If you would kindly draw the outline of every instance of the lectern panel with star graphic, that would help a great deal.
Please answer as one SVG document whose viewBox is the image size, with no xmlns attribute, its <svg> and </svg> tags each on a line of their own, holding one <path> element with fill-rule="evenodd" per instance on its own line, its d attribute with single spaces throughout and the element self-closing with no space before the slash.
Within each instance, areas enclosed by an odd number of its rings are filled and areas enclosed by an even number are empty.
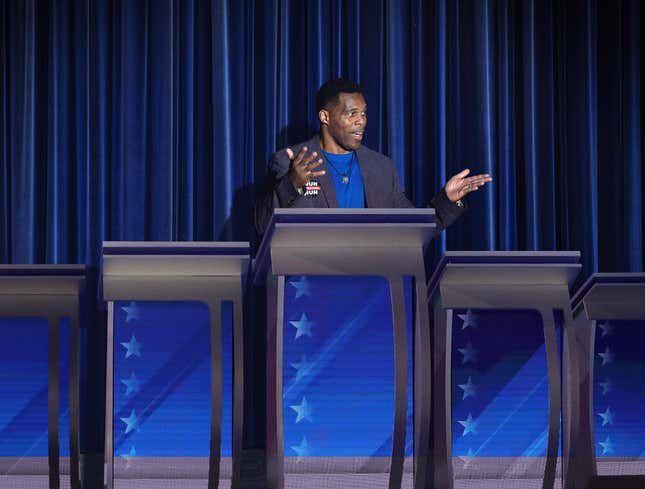
<svg viewBox="0 0 645 489">
<path fill-rule="evenodd" d="M 542 318 L 536 310 L 516 310 L 454 309 L 452 328 L 452 452 L 458 477 L 473 475 L 478 468 L 474 457 L 498 457 L 517 460 L 509 463 L 521 463 L 520 458 L 536 457 L 531 468 L 537 480 L 543 471 L 547 445 L 549 404 L 548 371 Z M 525 466 L 523 476 L 531 471 Z M 562 325 L 557 324 L 559 338 Z"/>
<path fill-rule="evenodd" d="M 596 323 L 594 367 L 593 378 L 595 379 L 593 392 L 594 406 L 594 432 L 596 439 L 596 453 L 598 458 L 608 460 L 623 459 L 629 462 L 621 468 L 627 469 L 626 465 L 632 465 L 631 472 L 645 474 L 645 418 L 642 408 L 645 404 L 645 354 L 643 348 L 645 344 L 645 318 L 640 320 L 601 320 Z M 599 460 L 598 467 L 598 475 L 608 475 L 613 473 L 612 465 Z"/>
<path fill-rule="evenodd" d="M 286 278 L 283 355 L 285 367 L 283 371 L 283 422 L 287 470 L 297 470 L 304 457 L 358 457 L 382 459 L 391 455 L 392 421 L 394 417 L 394 365 L 393 334 L 389 286 L 385 279 L 377 277 L 352 277 L 290 276 Z M 413 376 L 408 378 L 408 404 L 410 408 L 407 425 L 406 457 L 412 457 L 412 394 Z M 412 340 L 412 280 L 407 280 L 406 287 L 407 336 Z M 409 340 L 409 358 L 412 358 L 412 344 Z"/>
<path fill-rule="evenodd" d="M 604 274 L 598 273 L 591 276 L 581 287 L 572 302 L 577 324 L 577 345 L 579 345 L 580 377 L 589 381 L 579 383 L 582 397 L 581 410 L 591 414 L 581 419 L 580 431 L 584 434 L 577 450 L 585 456 L 579 470 L 585 481 L 600 476 L 641 476 L 641 485 L 645 485 L 645 416 L 642 409 L 645 404 L 645 354 L 643 348 L 645 339 L 645 274 Z"/>
<path fill-rule="evenodd" d="M 48 450 L 48 405 L 49 325 L 46 318 L 22 318 L 0 318 L 0 330 L 2 334 L 0 345 L 0 410 L 0 474 L 10 474 L 31 473 L 33 468 L 39 466 L 46 473 Z M 70 366 L 70 318 L 63 318 L 60 323 L 58 371 L 59 375 L 58 396 L 59 401 L 58 430 L 59 453 L 61 457 L 68 458 L 70 454 L 69 438 L 70 422 L 69 374 Z"/>
<path fill-rule="evenodd" d="M 117 347 L 114 362 L 114 451 L 119 472 L 132 472 L 137 462 L 151 457 L 196 457 L 205 460 L 209 457 L 210 432 L 207 428 L 210 424 L 211 382 L 210 321 L 208 307 L 199 302 L 116 301 L 115 306 L 114 336 Z M 225 307 L 222 319 L 222 388 L 221 457 L 232 457 L 232 322 L 231 307 Z M 206 477 L 206 463 L 201 476 Z"/>
</svg>

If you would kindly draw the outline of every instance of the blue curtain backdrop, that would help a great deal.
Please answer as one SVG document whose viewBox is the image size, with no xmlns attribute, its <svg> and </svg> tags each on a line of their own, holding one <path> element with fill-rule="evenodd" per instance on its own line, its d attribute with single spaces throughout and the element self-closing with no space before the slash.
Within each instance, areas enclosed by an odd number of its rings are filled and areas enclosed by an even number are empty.
<svg viewBox="0 0 645 489">
<path fill-rule="evenodd" d="M 4 0 L 0 9 L 0 263 L 98 263 L 101 240 L 204 240 L 249 238 L 252 182 L 264 174 L 267 157 L 275 149 L 307 137 L 315 128 L 314 94 L 318 86 L 330 77 L 347 76 L 364 85 L 369 106 L 367 145 L 393 156 L 409 195 L 419 205 L 427 202 L 449 176 L 464 167 L 491 172 L 496 179 L 491 187 L 472 196 L 470 214 L 442 237 L 437 247 L 452 249 L 581 249 L 586 271 L 643 270 L 643 207 L 641 2 L 563 1 L 283 0 L 267 1 L 233 0 L 64 1 Z"/>
<path fill-rule="evenodd" d="M 643 271 L 644 208 L 641 8 L 640 1 L 330 0 L 105 0 L 68 1 L 0 0 L 0 263 L 98 263 L 102 240 L 186 240 L 249 239 L 253 182 L 264 174 L 270 152 L 308 137 L 315 129 L 314 93 L 320 84 L 331 77 L 346 76 L 361 82 L 370 108 L 366 144 L 393 157 L 409 196 L 419 205 L 428 202 L 449 176 L 465 167 L 494 174 L 494 184 L 469 198 L 471 211 L 435 243 L 434 257 L 443 249 L 582 250 L 585 276 L 592 271 Z"/>
</svg>

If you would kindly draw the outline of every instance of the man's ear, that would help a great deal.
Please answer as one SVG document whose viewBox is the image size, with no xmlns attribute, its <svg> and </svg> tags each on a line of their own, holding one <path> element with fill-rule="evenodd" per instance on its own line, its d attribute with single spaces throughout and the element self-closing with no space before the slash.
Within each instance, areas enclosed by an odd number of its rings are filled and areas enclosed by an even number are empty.
<svg viewBox="0 0 645 489">
<path fill-rule="evenodd" d="M 328 125 L 329 121 L 329 113 L 326 109 L 321 109 L 318 114 L 320 123 L 322 125 Z"/>
</svg>

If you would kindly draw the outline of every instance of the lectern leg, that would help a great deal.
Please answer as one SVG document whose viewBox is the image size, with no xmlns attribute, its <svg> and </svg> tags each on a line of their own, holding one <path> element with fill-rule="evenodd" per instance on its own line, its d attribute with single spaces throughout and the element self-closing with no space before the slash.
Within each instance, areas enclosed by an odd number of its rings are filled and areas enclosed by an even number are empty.
<svg viewBox="0 0 645 489">
<path fill-rule="evenodd" d="M 390 289 L 394 335 L 395 377 L 394 424 L 392 439 L 392 450 L 389 485 L 389 489 L 400 489 L 402 481 L 405 446 L 407 407 L 408 362 L 407 337 L 407 327 L 403 281 L 403 277 L 388 278 Z"/>
<path fill-rule="evenodd" d="M 431 487 L 446 489 L 451 489 L 454 484 L 453 478 L 452 455 L 451 404 L 451 362 L 452 340 L 452 326 L 453 310 L 434 306 L 433 342 L 433 366 L 432 373 L 434 381 L 434 394 L 432 398 L 433 413 L 433 437 L 431 450 L 432 456 Z"/>
<path fill-rule="evenodd" d="M 549 489 L 554 487 L 556 473 L 560 427 L 561 409 L 561 395 L 560 366 L 557 337 L 557 333 L 554 316 L 554 310 L 543 310 L 541 312 L 543 321 L 548 373 L 547 371 L 549 390 L 549 417 L 546 462 L 544 472 L 543 485 L 543 489 Z"/>
<path fill-rule="evenodd" d="M 49 343 L 48 368 L 49 372 L 48 379 L 48 454 L 49 476 L 49 485 L 50 489 L 59 489 L 60 485 L 60 470 L 59 461 L 60 459 L 59 442 L 59 353 L 60 331 L 58 318 L 49 318 Z"/>
<path fill-rule="evenodd" d="M 114 373 L 114 302 L 110 300 L 107 304 L 107 328 L 106 351 L 106 398 L 105 421 L 105 449 L 104 480 L 106 489 L 112 489 L 114 484 L 114 468 L 113 463 L 114 441 L 113 437 L 114 395 L 113 385 Z"/>
<path fill-rule="evenodd" d="M 244 341 L 244 325 L 242 293 L 242 286 L 240 286 L 240 294 L 235 299 L 233 303 L 233 400 L 232 454 L 233 456 L 232 465 L 232 474 L 231 489 L 239 489 L 241 482 L 241 469 L 242 453 L 244 406 L 244 389 L 243 391 L 244 365 L 243 349 Z"/>
<path fill-rule="evenodd" d="M 284 485 L 284 465 L 282 396 L 283 340 L 284 308 L 284 296 L 285 276 L 279 276 L 275 277 L 270 275 L 267 280 L 267 417 L 267 477 L 268 489 L 282 489 Z"/>
<path fill-rule="evenodd" d="M 80 453 L 79 440 L 79 433 L 80 429 L 79 424 L 79 369 L 78 365 L 79 349 L 79 322 L 78 317 L 72 317 L 70 326 L 71 330 L 70 337 L 70 375 L 69 379 L 70 413 L 70 427 L 69 438 L 70 460 L 70 481 L 71 489 L 80 489 L 80 480 L 79 457 Z"/>
<path fill-rule="evenodd" d="M 217 489 L 219 484 L 221 443 L 222 399 L 222 335 L 221 302 L 209 303 L 211 356 L 211 414 L 210 437 L 209 470 L 208 468 L 208 489 Z"/>
<path fill-rule="evenodd" d="M 579 403 L 578 409 L 579 417 L 577 436 L 572 436 L 571 441 L 573 445 L 570 449 L 572 457 L 568 471 L 571 475 L 574 489 L 586 489 L 589 482 L 596 473 L 596 466 L 593 441 L 594 431 L 594 418 L 592 409 L 593 403 L 593 387 L 594 383 L 593 370 L 594 342 L 594 328 L 589 328 L 589 321 L 582 313 L 573 324 L 575 335 L 570 341 L 570 349 L 576 348 L 577 358 L 577 385 L 572 379 L 570 389 L 565 388 L 565 393 L 576 389 Z M 571 405 L 571 410 L 577 409 Z"/>
<path fill-rule="evenodd" d="M 414 489 L 425 489 L 428 472 L 428 450 L 429 446 L 432 376 L 427 374 L 432 371 L 432 360 L 430 342 L 429 314 L 427 300 L 427 288 L 425 278 L 416 277 L 414 286 L 415 292 L 414 362 Z"/>
<path fill-rule="evenodd" d="M 578 336 L 577 325 L 571 318 L 565 322 L 564 328 L 562 358 L 563 374 L 562 382 L 563 402 L 562 417 L 563 441 L 563 477 L 565 489 L 571 489 L 586 488 L 590 477 L 585 473 L 590 466 L 591 457 L 585 447 L 589 446 L 590 430 L 583 425 L 588 424 L 589 413 L 584 411 L 583 405 L 588 409 L 590 405 L 584 401 L 585 395 L 582 386 L 588 385 L 589 373 L 589 362 L 584 360 L 590 350 L 583 350 L 584 340 Z M 581 363 L 586 363 L 584 375 L 585 379 L 581 377 L 583 370 Z"/>
</svg>

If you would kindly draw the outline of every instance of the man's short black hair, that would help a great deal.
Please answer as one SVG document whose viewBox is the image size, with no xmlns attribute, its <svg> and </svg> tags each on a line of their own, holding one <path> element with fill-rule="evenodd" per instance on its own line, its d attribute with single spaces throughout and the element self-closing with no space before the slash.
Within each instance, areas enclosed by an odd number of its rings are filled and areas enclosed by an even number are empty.
<svg viewBox="0 0 645 489">
<path fill-rule="evenodd" d="M 347 79 L 333 79 L 324 83 L 319 89 L 316 95 L 316 110 L 317 114 L 321 110 L 329 108 L 339 102 L 339 93 L 357 93 L 362 94 L 363 92 L 361 88 L 357 83 Z"/>
</svg>

